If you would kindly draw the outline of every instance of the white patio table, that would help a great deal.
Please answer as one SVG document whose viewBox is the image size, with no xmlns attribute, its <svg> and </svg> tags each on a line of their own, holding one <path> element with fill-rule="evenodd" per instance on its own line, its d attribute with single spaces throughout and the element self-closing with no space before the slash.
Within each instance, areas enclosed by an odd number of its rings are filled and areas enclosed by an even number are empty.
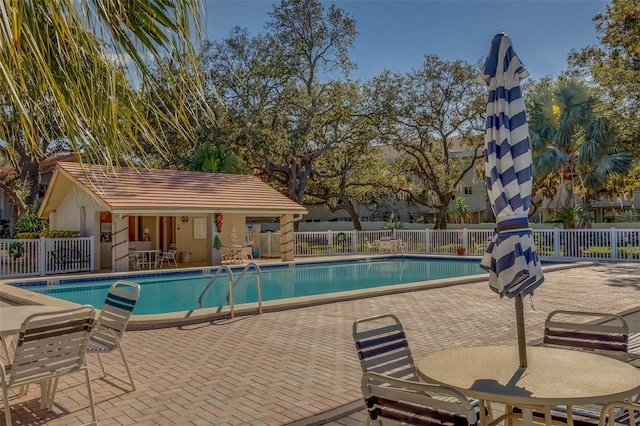
<svg viewBox="0 0 640 426">
<path fill-rule="evenodd" d="M 532 407 L 546 411 L 553 407 L 589 404 L 602 404 L 618 400 L 623 400 L 640 392 L 640 370 L 627 363 L 609 357 L 581 351 L 543 347 L 527 347 L 528 366 L 524 368 L 519 366 L 518 346 L 502 346 L 462 347 L 436 352 L 420 360 L 417 365 L 418 372 L 424 380 L 452 386 L 472 398 L 506 404 L 507 417 L 515 416 L 507 410 L 513 406 L 523 408 L 522 417 L 524 424 L 533 425 Z M 505 419 L 504 415 L 488 423 L 481 409 L 481 424 L 496 424 Z M 547 415 L 546 424 L 551 426 L 551 418 Z M 567 419 L 570 426 L 572 421 Z"/>
<path fill-rule="evenodd" d="M 138 258 L 138 263 L 142 268 L 146 267 L 149 269 L 153 269 L 157 268 L 158 264 L 158 260 L 161 250 L 131 250 L 129 254 L 133 254 Z"/>
</svg>

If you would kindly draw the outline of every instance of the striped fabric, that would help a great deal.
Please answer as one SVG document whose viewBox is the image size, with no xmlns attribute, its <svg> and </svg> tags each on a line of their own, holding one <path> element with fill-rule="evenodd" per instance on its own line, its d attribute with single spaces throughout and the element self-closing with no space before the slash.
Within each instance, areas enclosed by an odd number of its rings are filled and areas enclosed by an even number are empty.
<svg viewBox="0 0 640 426">
<path fill-rule="evenodd" d="M 528 129 L 519 81 L 529 75 L 515 52 L 510 38 L 502 32 L 494 37 L 484 69 L 475 81 L 489 87 L 489 92 L 486 113 L 485 152 L 485 171 L 487 191 L 495 214 L 497 225 L 494 235 L 481 262 L 481 267 L 488 271 L 490 288 L 502 296 L 513 297 L 532 293 L 544 280 L 541 267 L 527 219 L 531 201 L 532 175 L 532 159 Z"/>
<path fill-rule="evenodd" d="M 394 314 L 384 314 L 356 320 L 353 325 L 353 337 L 363 372 L 369 371 L 387 375 L 391 377 L 414 381 L 420 381 L 402 324 Z"/>
<path fill-rule="evenodd" d="M 87 352 L 96 354 L 104 377 L 109 377 L 127 384 L 134 390 L 136 389 L 134 379 L 128 364 L 122 344 L 122 340 L 140 293 L 140 287 L 138 283 L 118 279 L 110 288 L 106 299 L 102 308 L 95 328 L 90 339 Z M 127 377 L 117 376 L 108 372 L 102 359 L 102 354 L 116 351 L 120 354 Z"/>
<path fill-rule="evenodd" d="M 114 284 L 110 289 L 100 313 L 99 320 L 99 325 L 92 334 L 89 344 L 88 352 L 96 352 L 111 351 L 118 343 L 116 339 L 122 339 L 131 316 L 134 307 L 139 297 L 139 287 L 130 286 L 121 281 Z"/>
</svg>

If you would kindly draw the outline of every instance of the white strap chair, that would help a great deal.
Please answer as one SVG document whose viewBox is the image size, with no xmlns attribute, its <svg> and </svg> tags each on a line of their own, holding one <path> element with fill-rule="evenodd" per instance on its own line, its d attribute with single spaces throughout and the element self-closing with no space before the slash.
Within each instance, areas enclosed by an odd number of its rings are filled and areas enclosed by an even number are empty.
<svg viewBox="0 0 640 426">
<path fill-rule="evenodd" d="M 4 405 L 6 425 L 12 425 L 8 392 L 10 388 L 26 386 L 30 384 L 41 384 L 41 390 L 42 407 L 52 410 L 59 377 L 79 372 L 84 372 L 92 421 L 90 424 L 97 424 L 89 370 L 86 363 L 86 353 L 95 315 L 95 309 L 91 306 L 83 306 L 78 308 L 34 314 L 25 319 L 21 327 L 11 365 L 4 365 L 0 360 L 0 380 Z"/>
<path fill-rule="evenodd" d="M 162 267 L 165 260 L 170 264 L 172 260 L 174 263 L 175 267 L 177 267 L 176 252 L 177 254 L 178 245 L 174 243 L 175 244 L 171 244 L 169 250 L 165 252 L 160 253 L 159 258 L 157 259 L 160 263 L 160 268 Z"/>
<path fill-rule="evenodd" d="M 442 385 L 424 383 L 392 378 L 388 376 L 376 373 L 369 372 L 362 375 L 361 387 L 369 416 L 367 426 L 375 419 L 382 425 L 382 420 L 386 419 L 408 425 L 424 426 L 431 425 L 446 425 L 469 426 L 478 424 L 476 413 L 469 400 L 458 390 Z"/>
<path fill-rule="evenodd" d="M 103 377 L 109 377 L 130 385 L 135 391 L 135 385 L 122 345 L 122 340 L 135 305 L 139 297 L 140 285 L 134 282 L 119 280 L 112 285 L 102 308 L 94 331 L 89 342 L 88 352 L 97 354 Z M 125 368 L 128 380 L 107 372 L 101 355 L 118 350 Z"/>
</svg>

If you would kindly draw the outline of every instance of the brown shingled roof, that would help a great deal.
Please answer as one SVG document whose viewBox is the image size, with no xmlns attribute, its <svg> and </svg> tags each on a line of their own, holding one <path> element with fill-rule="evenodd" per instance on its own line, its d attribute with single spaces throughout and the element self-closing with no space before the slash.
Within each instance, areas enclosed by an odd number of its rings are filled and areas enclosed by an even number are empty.
<svg viewBox="0 0 640 426">
<path fill-rule="evenodd" d="M 90 193 L 113 212 L 128 213 L 140 212 L 175 213 L 184 214 L 188 212 L 213 211 L 223 213 L 243 213 L 259 215 L 306 214 L 306 209 L 275 190 L 255 176 L 171 170 L 141 169 L 122 167 L 111 169 L 103 166 L 60 162 L 55 173 L 63 175 Z M 54 180 L 60 180 L 59 176 L 54 176 Z"/>
</svg>

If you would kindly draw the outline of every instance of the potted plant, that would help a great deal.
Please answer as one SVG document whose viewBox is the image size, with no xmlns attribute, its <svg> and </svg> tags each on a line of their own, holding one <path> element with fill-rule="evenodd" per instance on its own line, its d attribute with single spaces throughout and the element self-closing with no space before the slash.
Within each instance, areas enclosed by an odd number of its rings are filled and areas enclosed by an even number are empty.
<svg viewBox="0 0 640 426">
<path fill-rule="evenodd" d="M 465 249 L 462 245 L 458 245 L 456 248 L 456 250 L 457 254 L 461 256 L 465 254 Z"/>
</svg>

